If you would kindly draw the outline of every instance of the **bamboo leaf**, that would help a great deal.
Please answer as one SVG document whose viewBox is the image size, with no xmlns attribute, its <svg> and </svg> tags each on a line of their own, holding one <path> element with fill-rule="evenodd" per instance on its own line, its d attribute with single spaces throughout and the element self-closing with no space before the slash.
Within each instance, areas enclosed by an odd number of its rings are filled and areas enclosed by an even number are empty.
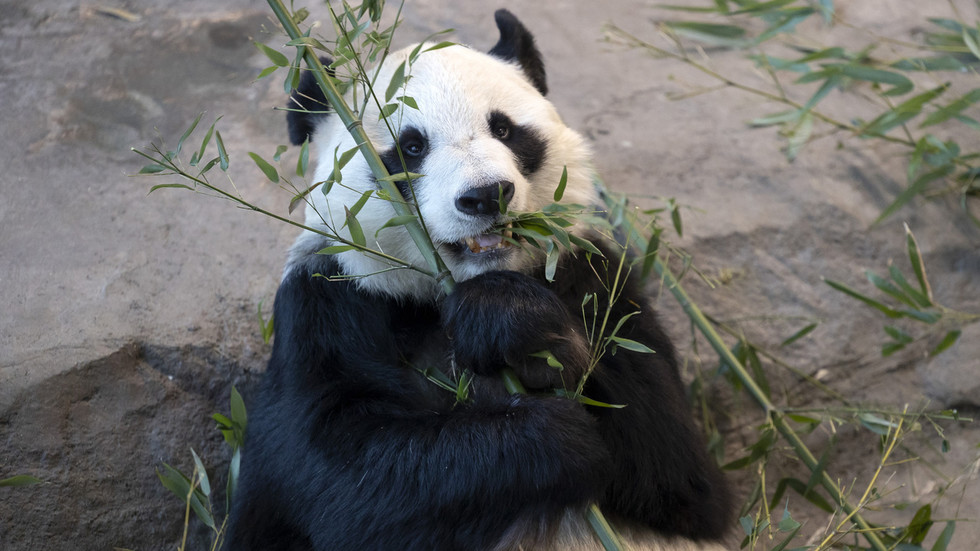
<svg viewBox="0 0 980 551">
<path fill-rule="evenodd" d="M 948 521 L 944 529 L 933 545 L 930 551 L 947 551 L 949 545 L 955 531 L 955 521 Z"/>
<path fill-rule="evenodd" d="M 387 118 L 391 116 L 398 108 L 398 103 L 389 103 L 382 108 L 379 114 L 379 120 Z"/>
<path fill-rule="evenodd" d="M 396 216 L 390 219 L 383 224 L 376 232 L 375 237 L 377 237 L 381 230 L 386 228 L 407 225 L 418 219 L 415 215 L 403 215 L 401 216 Z"/>
<path fill-rule="evenodd" d="M 196 158 L 199 160 L 203 159 L 206 148 L 210 141 L 215 130 L 215 127 L 218 121 L 221 117 L 219 116 L 212 124 L 209 128 L 204 137 L 197 153 Z M 197 163 L 192 160 L 190 164 L 195 167 Z"/>
<path fill-rule="evenodd" d="M 561 201 L 567 182 L 568 176 L 567 169 L 565 165 L 557 187 L 554 193 L 553 198 L 556 203 Z"/>
<path fill-rule="evenodd" d="M 275 72 L 279 67 L 274 65 L 265 68 L 256 76 L 256 80 L 259 80 L 268 76 Z"/>
<path fill-rule="evenodd" d="M 797 0 L 771 0 L 767 2 L 747 2 L 743 4 L 750 6 L 729 13 L 732 15 L 751 14 L 762 12 L 773 12 L 782 7 L 793 3 Z"/>
<path fill-rule="evenodd" d="M 174 153 L 175 158 L 179 154 L 182 148 L 183 144 L 190 135 L 193 132 L 203 116 L 204 113 L 202 111 L 195 119 L 188 129 L 186 130 L 178 141 Z"/>
<path fill-rule="evenodd" d="M 247 424 L 247 413 L 243 398 L 233 385 L 230 395 L 230 410 L 232 422 L 243 432 Z"/>
<path fill-rule="evenodd" d="M 41 480 L 29 475 L 18 475 L 0 480 L 0 487 L 21 487 L 39 484 L 42 484 Z"/>
<path fill-rule="evenodd" d="M 912 545 L 920 545 L 928 534 L 933 524 L 931 516 L 931 504 L 925 504 L 917 510 L 913 518 L 907 527 L 905 536 Z"/>
<path fill-rule="evenodd" d="M 555 276 L 560 255 L 560 250 L 552 241 L 548 241 L 545 268 L 545 276 L 547 281 L 553 282 Z"/>
<path fill-rule="evenodd" d="M 167 167 L 157 164 L 150 164 L 145 166 L 140 169 L 139 174 L 156 174 L 168 170 Z"/>
<path fill-rule="evenodd" d="M 882 345 L 881 350 L 881 357 L 887 357 L 891 355 L 896 352 L 905 348 L 906 344 L 901 342 L 890 342 Z"/>
<path fill-rule="evenodd" d="M 192 492 L 192 487 L 190 479 L 169 465 L 164 463 L 164 472 L 157 470 L 157 475 L 163 485 L 185 503 L 189 503 L 198 518 L 210 528 L 215 529 L 215 524 L 214 519 L 207 507 L 205 506 L 206 498 L 196 487 Z"/>
<path fill-rule="evenodd" d="M 220 167 L 222 171 L 227 171 L 229 167 L 229 158 L 224 145 L 220 132 L 216 130 L 215 135 L 216 144 L 218 149 L 220 163 Z"/>
<path fill-rule="evenodd" d="M 860 293 L 841 283 L 824 278 L 824 282 L 833 288 L 874 308 L 880 311 L 890 318 L 898 318 L 902 316 L 899 312 L 875 300 Z"/>
<path fill-rule="evenodd" d="M 877 288 L 881 291 L 902 303 L 913 308 L 917 308 L 916 302 L 911 298 L 907 296 L 900 290 L 893 285 L 887 280 L 868 270 L 865 273 L 869 281 Z"/>
<path fill-rule="evenodd" d="M 892 429 L 896 429 L 898 426 L 896 422 L 888 420 L 869 412 L 863 412 L 858 414 L 858 418 L 861 424 L 876 434 L 883 435 L 887 435 Z"/>
<path fill-rule="evenodd" d="M 976 59 L 980 61 L 980 45 L 971 29 L 964 27 L 962 31 L 962 38 L 964 43 Z"/>
<path fill-rule="evenodd" d="M 195 471 L 201 492 L 206 496 L 209 496 L 211 491 L 209 478 L 208 477 L 207 472 L 202 461 L 193 449 L 190 450 L 196 467 Z"/>
<path fill-rule="evenodd" d="M 893 214 L 912 199 L 923 192 L 929 183 L 946 177 L 953 173 L 955 167 L 951 164 L 947 164 L 919 176 L 904 190 L 895 199 L 879 216 L 873 223 L 874 226 Z"/>
<path fill-rule="evenodd" d="M 951 347 L 958 339 L 961 335 L 961 330 L 957 329 L 948 332 L 937 346 L 930 352 L 930 356 L 936 356 Z"/>
<path fill-rule="evenodd" d="M 948 85 L 943 85 L 913 97 L 885 112 L 862 127 L 860 131 L 862 135 L 882 135 L 891 129 L 904 123 L 920 114 L 925 104 L 933 100 L 948 89 Z"/>
<path fill-rule="evenodd" d="M 385 93 L 385 103 L 389 103 L 405 82 L 405 73 L 407 60 L 400 63 L 394 72 L 389 83 Z"/>
<path fill-rule="evenodd" d="M 268 179 L 274 183 L 278 183 L 280 179 L 276 168 L 271 165 L 257 154 L 253 152 L 249 152 L 248 154 Z"/>
<path fill-rule="evenodd" d="M 756 127 L 763 127 L 783 124 L 798 120 L 802 114 L 801 110 L 794 109 L 787 111 L 779 112 L 774 114 L 754 119 L 748 122 L 750 125 Z"/>
<path fill-rule="evenodd" d="M 187 185 L 178 183 L 172 183 L 168 184 L 162 184 L 156 185 L 150 188 L 148 194 L 162 188 L 181 188 L 191 190 L 193 191 L 193 188 Z"/>
<path fill-rule="evenodd" d="M 362 247 L 366 246 L 366 242 L 363 231 L 360 224 L 357 220 L 355 215 L 345 206 L 346 226 L 351 236 L 351 240 L 354 244 Z"/>
<path fill-rule="evenodd" d="M 544 350 L 542 351 L 533 353 L 528 356 L 533 357 L 545 359 L 548 366 L 560 370 L 564 369 L 563 364 L 548 350 Z"/>
<path fill-rule="evenodd" d="M 787 489 L 792 489 L 811 503 L 823 511 L 830 513 L 834 511 L 834 507 L 830 503 L 817 493 L 812 491 L 807 491 L 807 485 L 800 480 L 795 478 L 784 478 L 778 482 L 772 498 L 771 503 L 778 503 L 781 499 Z"/>
<path fill-rule="evenodd" d="M 289 65 L 289 59 L 283 54 L 273 49 L 262 43 L 255 40 L 254 45 L 274 63 L 278 67 L 285 67 Z"/>
<path fill-rule="evenodd" d="M 442 41 L 433 46 L 425 49 L 424 52 L 427 52 L 437 50 L 456 45 L 456 43 L 451 41 Z"/>
<path fill-rule="evenodd" d="M 421 174 L 409 172 L 398 172 L 400 173 L 391 174 L 384 178 L 379 178 L 378 181 L 403 181 L 416 180 L 424 176 Z"/>
<path fill-rule="evenodd" d="M 584 405 L 607 408 L 620 409 L 625 408 L 626 404 L 612 404 L 600 401 L 562 389 L 555 389 L 555 394 L 561 397 L 574 399 Z"/>
<path fill-rule="evenodd" d="M 900 60 L 891 64 L 890 67 L 905 71 L 965 71 L 967 67 L 953 56 L 944 55 L 927 58 L 908 58 Z"/>
<path fill-rule="evenodd" d="M 276 162 L 279 162 L 283 153 L 285 153 L 289 148 L 285 145 L 278 145 L 275 153 L 272 159 Z"/>
<path fill-rule="evenodd" d="M 370 189 L 364 192 L 363 192 L 361 196 L 355 203 L 348 211 L 349 215 L 357 216 L 370 197 L 374 192 L 374 190 Z"/>
<path fill-rule="evenodd" d="M 780 343 L 780 347 L 784 347 L 798 340 L 807 335 L 815 329 L 819 324 L 815 322 L 807 325 Z"/>
<path fill-rule="evenodd" d="M 615 336 L 611 336 L 610 338 L 617 346 L 633 352 L 644 353 L 655 353 L 654 350 L 639 342 L 633 340 Z"/>
<path fill-rule="evenodd" d="M 296 173 L 300 178 L 304 177 L 308 169 L 309 161 L 309 140 L 307 137 L 301 146 L 299 155 L 297 160 Z"/>
<path fill-rule="evenodd" d="M 928 324 L 933 324 L 939 321 L 943 317 L 942 313 L 934 311 L 925 311 L 914 309 L 916 310 L 903 310 L 899 311 L 899 314 L 905 317 L 911 318 Z"/>
<path fill-rule="evenodd" d="M 569 234 L 568 236 L 571 243 L 588 253 L 600 256 L 603 256 L 602 252 L 590 241 L 587 239 L 579 237 L 573 234 Z"/>
<path fill-rule="evenodd" d="M 903 344 L 907 344 L 913 342 L 914 338 L 904 331 L 899 328 L 892 326 L 884 326 L 884 330 L 886 334 L 893 338 L 894 340 Z"/>
<path fill-rule="evenodd" d="M 904 293 L 908 296 L 913 299 L 916 305 L 923 308 L 932 306 L 931 301 L 923 294 L 918 290 L 912 287 L 906 280 L 904 276 L 898 268 L 894 265 L 889 265 L 889 271 L 891 279 L 896 282 Z"/>
<path fill-rule="evenodd" d="M 925 266 L 921 256 L 919 247 L 913 234 L 906 223 L 904 226 L 906 232 L 907 250 L 910 261 L 921 291 L 924 296 L 928 299 L 930 304 L 934 304 L 931 288 L 928 282 L 925 270 Z"/>
<path fill-rule="evenodd" d="M 696 22 L 674 21 L 664 22 L 665 27 L 677 34 L 705 43 L 726 46 L 741 46 L 746 44 L 745 36 L 747 32 L 743 28 L 731 25 Z"/>
<path fill-rule="evenodd" d="M 398 96 L 396 99 L 410 108 L 418 111 L 419 109 L 418 105 L 416 101 L 412 96 L 402 96 Z"/>
<path fill-rule="evenodd" d="M 355 247 L 351 245 L 332 245 L 319 250 L 316 254 L 329 255 L 337 254 L 355 249 Z"/>
<path fill-rule="evenodd" d="M 961 112 L 979 101 L 980 101 L 980 87 L 967 93 L 943 107 L 932 113 L 921 123 L 920 128 L 924 128 L 930 126 L 941 123 L 951 118 L 957 117 Z"/>
<path fill-rule="evenodd" d="M 891 85 L 891 88 L 881 93 L 886 96 L 902 95 L 912 90 L 914 86 L 911 80 L 901 74 L 890 71 L 853 64 L 839 65 L 841 74 L 850 78 L 886 85 Z"/>
</svg>

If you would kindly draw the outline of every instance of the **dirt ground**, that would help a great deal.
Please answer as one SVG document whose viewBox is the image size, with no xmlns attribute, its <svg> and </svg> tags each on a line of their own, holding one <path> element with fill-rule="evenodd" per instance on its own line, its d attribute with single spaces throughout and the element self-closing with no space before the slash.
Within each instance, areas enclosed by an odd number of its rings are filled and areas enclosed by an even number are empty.
<svg viewBox="0 0 980 551">
<path fill-rule="evenodd" d="M 209 414 L 226 410 L 232 384 L 248 396 L 268 355 L 255 313 L 261 303 L 269 310 L 293 229 L 219 201 L 169 189 L 146 196 L 154 180 L 130 177 L 144 164 L 129 150 L 162 136 L 172 143 L 201 110 L 209 122 L 219 115 L 237 189 L 257 203 L 284 214 L 289 197 L 265 180 L 245 155 L 252 150 L 268 157 L 286 138 L 281 79 L 254 80 L 268 63 L 251 42 L 282 43 L 265 2 L 242 0 L 200 2 L 0 0 L 0 306 L 0 478 L 27 473 L 45 482 L 28 488 L 0 488 L 0 546 L 4 549 L 174 549 L 180 538 L 184 507 L 161 486 L 154 472 L 164 462 L 189 470 L 191 447 L 215 468 L 228 459 Z M 890 261 L 907 271 L 904 222 L 920 241 L 937 301 L 961 311 L 980 312 L 980 232 L 950 202 L 917 202 L 874 228 L 872 221 L 905 186 L 904 159 L 896 148 L 830 134 L 814 142 L 791 164 L 783 158 L 775 129 L 751 129 L 745 121 L 780 110 L 758 98 L 729 89 L 693 94 L 718 83 L 682 64 L 602 42 L 602 25 L 608 21 L 656 42 L 655 22 L 674 15 L 644 0 L 499 2 L 513 10 L 535 34 L 545 58 L 552 98 L 568 124 L 589 137 L 598 169 L 611 188 L 644 198 L 673 197 L 684 206 L 684 236 L 673 241 L 693 255 L 698 268 L 719 282 L 713 289 L 691 275 L 683 283 L 706 311 L 846 397 L 849 404 L 914 410 L 956 407 L 964 417 L 980 417 L 980 326 L 970 326 L 955 347 L 932 361 L 917 349 L 881 358 L 884 319 L 827 286 L 820 278 L 834 279 L 871 293 L 863 270 L 885 271 Z M 924 421 L 899 455 L 922 460 L 887 465 L 880 476 L 873 520 L 906 522 L 919 506 L 946 494 L 934 509 L 933 519 L 959 519 L 951 551 L 973 551 L 980 541 L 980 492 L 976 480 L 980 423 L 943 423 L 950 450 L 942 453 L 937 433 Z M 452 39 L 486 49 L 496 41 L 491 6 L 477 0 L 419 0 L 407 2 L 399 44 L 406 44 L 451 27 Z M 909 40 L 920 39 L 926 17 L 951 17 L 947 2 L 850 0 L 835 2 L 843 18 L 874 33 Z M 858 495 L 879 463 L 878 439 L 867 431 L 842 426 L 832 437 L 825 429 L 807 437 L 818 456 L 833 442 L 827 471 Z M 720 410 L 728 460 L 740 456 L 764 416 L 747 398 L 731 398 L 720 379 L 709 383 Z M 689 353 L 688 374 L 701 365 L 709 378 L 716 364 L 703 341 L 693 349 L 688 322 L 668 294 L 659 303 L 678 345 Z M 820 391 L 780 367 L 765 363 L 778 402 L 796 407 L 832 404 Z M 707 50 L 710 66 L 761 87 L 766 77 L 753 72 L 743 53 Z M 790 492 L 790 509 L 814 538 L 831 520 Z M 821 322 L 814 332 L 786 349 L 778 344 L 809 321 Z M 799 469 L 781 452 L 773 459 L 770 480 Z M 871 35 L 813 28 L 816 37 L 843 36 L 860 45 Z M 861 96 L 831 95 L 830 109 L 846 113 Z M 743 493 L 755 473 L 732 473 Z M 976 6 L 961 0 L 967 21 L 976 21 Z M 978 142 L 975 134 L 959 136 L 966 149 Z"/>
</svg>

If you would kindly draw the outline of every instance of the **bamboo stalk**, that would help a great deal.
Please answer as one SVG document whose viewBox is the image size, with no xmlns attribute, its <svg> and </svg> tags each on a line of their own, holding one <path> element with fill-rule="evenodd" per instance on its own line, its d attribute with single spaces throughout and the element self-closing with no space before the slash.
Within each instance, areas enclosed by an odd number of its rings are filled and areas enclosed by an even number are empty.
<svg viewBox="0 0 980 551">
<path fill-rule="evenodd" d="M 818 460 L 792 428 L 785 413 L 770 400 L 724 342 L 698 306 L 690 298 L 670 269 L 658 256 L 654 261 L 654 269 L 660 277 L 664 286 L 670 291 L 692 322 L 705 337 L 718 355 L 735 373 L 750 395 L 764 411 L 776 429 L 812 473 L 817 470 Z M 849 504 L 837 483 L 822 469 L 818 478 L 821 485 L 860 529 L 861 533 L 875 551 L 888 551 L 888 549 L 865 519 L 859 514 L 859 508 Z M 622 229 L 628 233 L 630 241 L 634 243 L 644 243 L 645 241 L 640 233 L 628 218 L 623 216 Z M 604 190 L 604 184 L 598 181 L 597 185 Z M 604 194 L 608 201 L 610 195 Z"/>
</svg>

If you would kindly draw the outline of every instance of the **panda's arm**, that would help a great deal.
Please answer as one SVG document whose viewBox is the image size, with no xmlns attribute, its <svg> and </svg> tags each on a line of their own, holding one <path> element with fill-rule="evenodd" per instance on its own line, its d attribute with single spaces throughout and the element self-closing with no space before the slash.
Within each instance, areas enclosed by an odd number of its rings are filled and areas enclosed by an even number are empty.
<svg viewBox="0 0 980 551">
<path fill-rule="evenodd" d="M 509 397 L 479 399 L 452 408 L 443 407 L 414 384 L 418 374 L 402 365 L 393 339 L 388 301 L 360 294 L 350 284 L 329 282 L 305 272 L 292 273 L 284 280 L 276 299 L 276 339 L 268 373 L 287 389 L 276 413 L 279 422 L 269 439 L 288 452 L 292 479 L 311 482 L 298 487 L 292 498 L 311 514 L 314 536 L 369 548 L 441 548 L 443 544 L 423 538 L 443 538 L 459 548 L 480 548 L 499 536 L 508 524 L 525 513 L 557 514 L 568 506 L 583 505 L 600 493 L 606 482 L 608 456 L 595 428 L 595 420 L 576 403 L 561 398 Z M 419 539 L 416 546 L 382 539 L 395 536 Z"/>
</svg>

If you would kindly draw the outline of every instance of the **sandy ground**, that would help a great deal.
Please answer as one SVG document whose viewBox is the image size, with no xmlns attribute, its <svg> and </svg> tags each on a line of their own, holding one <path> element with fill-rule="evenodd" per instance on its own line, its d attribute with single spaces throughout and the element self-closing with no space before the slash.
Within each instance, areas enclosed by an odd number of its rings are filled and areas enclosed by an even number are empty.
<svg viewBox="0 0 980 551">
<path fill-rule="evenodd" d="M 154 473 L 162 461 L 189 468 L 191 446 L 216 466 L 225 459 L 209 413 L 226 410 L 231 384 L 248 393 L 268 354 L 256 320 L 258 304 L 270 305 L 293 229 L 219 201 L 169 189 L 146 196 L 152 180 L 130 177 L 143 165 L 131 151 L 162 135 L 172 143 L 201 110 L 209 122 L 216 116 L 233 162 L 231 176 L 244 196 L 282 213 L 289 198 L 262 177 L 245 155 L 250 150 L 268 156 L 286 139 L 280 79 L 253 80 L 267 62 L 250 41 L 279 42 L 265 2 L 238 0 L 211 2 L 0 0 L 0 306 L 0 478 L 28 473 L 46 481 L 40 487 L 0 489 L 0 540 L 4 549 L 173 549 L 179 538 L 184 508 L 161 487 Z M 780 341 L 813 319 L 822 322 L 810 336 L 777 354 L 845 395 L 851 404 L 873 404 L 890 409 L 957 406 L 967 416 L 980 414 L 980 334 L 974 325 L 955 348 L 932 362 L 915 351 L 880 358 L 883 319 L 820 282 L 826 276 L 870 292 L 862 271 L 905 265 L 903 223 L 909 223 L 922 247 L 938 301 L 960 310 L 980 312 L 980 233 L 951 204 L 918 202 L 876 227 L 869 225 L 904 186 L 904 162 L 897 149 L 835 135 L 814 142 L 791 164 L 783 158 L 775 130 L 749 128 L 745 121 L 780 109 L 732 89 L 671 99 L 717 83 L 681 64 L 601 42 L 601 24 L 609 22 L 656 41 L 655 21 L 671 15 L 642 0 L 504 2 L 534 32 L 546 60 L 552 99 L 569 124 L 590 138 L 600 172 L 611 187 L 647 198 L 672 197 L 684 205 L 685 233 L 674 242 L 692 253 L 699 268 L 722 283 L 712 289 L 692 276 L 683 282 L 711 315 L 732 323 L 758 344 L 777 349 Z M 953 479 L 957 480 L 933 518 L 960 518 L 952 550 L 973 550 L 979 541 L 980 490 L 957 479 L 977 460 L 978 424 L 944 424 L 951 451 L 939 453 L 939 439 L 926 423 L 901 457 L 922 456 L 918 464 L 890 465 L 882 474 L 883 504 L 932 502 Z M 490 7 L 479 1 L 419 0 L 408 4 L 400 41 L 403 45 L 445 28 L 455 28 L 452 39 L 486 49 L 496 41 Z M 951 16 L 944 2 L 837 2 L 844 17 L 875 32 L 910 40 L 920 35 L 925 16 Z M 878 461 L 877 438 L 845 427 L 832 438 L 820 431 L 808 440 L 820 454 L 834 440 L 829 469 L 847 488 L 867 481 Z M 732 399 L 715 380 L 712 394 L 731 415 L 722 416 L 729 458 L 737 457 L 763 416 L 746 399 Z M 775 397 L 798 408 L 826 402 L 817 390 L 769 364 Z M 708 51 L 711 66 L 761 87 L 765 77 L 752 72 L 740 52 Z M 660 304 L 680 346 L 692 352 L 688 324 L 667 296 Z M 791 509 L 808 522 L 803 533 L 818 534 L 829 520 L 791 495 Z M 918 505 L 901 511 L 883 510 L 879 518 L 907 521 Z M 835 93 L 829 107 L 845 113 L 855 99 Z M 792 463 L 773 458 L 774 472 L 792 471 Z M 709 372 L 715 368 L 703 342 L 698 344 Z M 744 491 L 751 474 L 739 472 L 734 477 Z"/>
</svg>

